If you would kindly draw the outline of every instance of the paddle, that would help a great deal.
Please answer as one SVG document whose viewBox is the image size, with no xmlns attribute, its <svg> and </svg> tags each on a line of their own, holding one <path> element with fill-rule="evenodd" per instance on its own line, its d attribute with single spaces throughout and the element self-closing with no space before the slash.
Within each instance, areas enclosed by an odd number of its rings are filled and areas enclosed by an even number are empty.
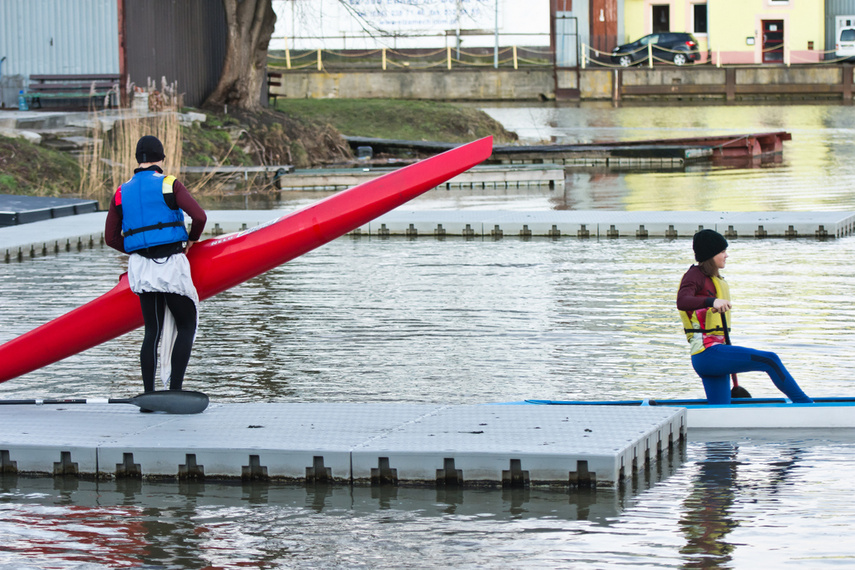
<svg viewBox="0 0 855 570">
<path fill-rule="evenodd" d="M 750 393 L 743 387 L 739 386 L 736 373 L 732 373 L 731 376 L 733 384 L 731 395 L 732 398 L 751 398 Z M 722 325 L 724 330 L 725 344 L 731 345 L 726 316 L 726 312 L 722 311 L 721 314 Z"/>
<path fill-rule="evenodd" d="M 144 393 L 131 398 L 89 399 L 53 399 L 37 400 L 33 399 L 25 400 L 0 400 L 0 405 L 54 404 L 77 404 L 96 403 L 129 404 L 134 405 L 144 410 L 174 414 L 195 414 L 200 413 L 206 409 L 209 403 L 208 395 L 200 392 L 179 390 L 164 390 Z"/>
</svg>

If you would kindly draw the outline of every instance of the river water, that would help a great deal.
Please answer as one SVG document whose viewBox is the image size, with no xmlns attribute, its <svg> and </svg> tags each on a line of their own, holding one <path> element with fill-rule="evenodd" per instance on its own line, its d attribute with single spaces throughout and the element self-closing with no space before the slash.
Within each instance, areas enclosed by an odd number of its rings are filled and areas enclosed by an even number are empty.
<svg viewBox="0 0 855 570">
<path fill-rule="evenodd" d="M 693 433 L 680 458 L 620 490 L 594 492 L 331 488 L 271 485 L 92 482 L 3 476 L 0 480 L 0 568 L 150 567 L 166 568 L 297 567 L 641 567 L 850 566 L 855 560 L 850 538 L 855 516 L 850 473 L 855 462 L 855 433 Z M 206 391 L 214 401 L 471 403 L 539 399 L 703 397 L 703 391 L 691 368 L 674 305 L 677 283 L 692 261 L 690 240 L 466 239 L 346 238 L 333 242 L 203 303 L 201 324 L 185 387 Z M 407 208 L 687 210 L 855 210 L 851 106 L 593 107 L 492 107 L 486 110 L 528 140 L 584 141 L 653 138 L 785 130 L 794 134 L 780 161 L 756 165 L 622 173 L 569 169 L 564 192 L 538 188 L 501 191 L 433 191 Z M 838 240 L 732 240 L 726 273 L 735 301 L 734 342 L 777 351 L 808 395 L 853 395 L 855 311 L 855 237 Z M 109 290 L 126 265 L 122 256 L 104 247 L 6 264 L 0 270 L 0 343 L 14 337 Z M 1 385 L 0 398 L 128 396 L 140 390 L 136 359 L 141 336 L 138 331 Z M 739 379 L 756 396 L 777 395 L 768 377 L 747 373 Z M 287 210 L 318 198 L 305 192 L 269 205 Z"/>
</svg>

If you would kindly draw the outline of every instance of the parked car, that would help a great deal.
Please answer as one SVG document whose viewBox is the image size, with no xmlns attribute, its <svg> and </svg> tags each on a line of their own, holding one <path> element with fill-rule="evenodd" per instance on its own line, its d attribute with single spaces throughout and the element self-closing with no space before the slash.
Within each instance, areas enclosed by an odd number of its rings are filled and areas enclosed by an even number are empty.
<svg viewBox="0 0 855 570">
<path fill-rule="evenodd" d="M 630 43 L 615 47 L 611 55 L 612 61 L 624 67 L 628 67 L 648 58 L 648 45 L 652 44 L 652 56 L 657 59 L 671 61 L 676 65 L 684 65 L 699 60 L 700 56 L 696 39 L 689 33 L 664 32 L 666 33 L 650 34 Z"/>
<path fill-rule="evenodd" d="M 835 55 L 838 58 L 846 58 L 846 61 L 852 61 L 855 56 L 855 29 L 849 27 L 838 30 L 839 32 L 836 44 Z"/>
</svg>

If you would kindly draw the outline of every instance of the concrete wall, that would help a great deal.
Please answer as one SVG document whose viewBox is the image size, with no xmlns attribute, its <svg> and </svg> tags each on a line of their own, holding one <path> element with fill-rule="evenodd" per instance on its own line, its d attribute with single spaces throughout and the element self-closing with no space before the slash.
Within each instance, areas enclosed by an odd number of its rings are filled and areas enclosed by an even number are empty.
<svg viewBox="0 0 855 570">
<path fill-rule="evenodd" d="M 555 81 L 552 69 L 535 70 L 467 69 L 466 70 L 384 71 L 321 72 L 301 70 L 284 72 L 281 86 L 271 88 L 271 94 L 288 98 L 380 98 L 446 100 L 536 100 L 554 97 Z"/>
<path fill-rule="evenodd" d="M 753 93 L 783 96 L 812 93 L 849 99 L 853 90 L 851 69 L 843 66 L 765 66 L 720 68 L 708 66 L 636 68 L 623 70 L 609 69 L 558 70 L 557 76 L 549 69 L 524 71 L 484 69 L 463 70 L 385 71 L 335 73 L 299 70 L 284 73 L 282 87 L 271 87 L 271 93 L 287 98 L 385 98 L 439 100 L 499 101 L 503 100 L 528 101 L 555 98 L 556 78 L 560 89 L 577 90 L 581 100 L 611 99 L 623 96 L 643 96 L 647 97 L 687 95 L 736 98 Z"/>
</svg>

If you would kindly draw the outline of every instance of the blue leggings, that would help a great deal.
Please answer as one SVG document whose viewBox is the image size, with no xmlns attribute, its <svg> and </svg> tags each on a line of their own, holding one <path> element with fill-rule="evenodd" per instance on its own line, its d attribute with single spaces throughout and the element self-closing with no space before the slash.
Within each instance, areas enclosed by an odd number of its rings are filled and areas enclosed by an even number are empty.
<svg viewBox="0 0 855 570">
<path fill-rule="evenodd" d="M 767 372 L 776 387 L 795 403 L 810 403 L 814 402 L 799 387 L 775 353 L 736 346 L 718 344 L 692 356 L 693 368 L 702 379 L 708 402 L 712 404 L 731 404 L 730 374 L 757 371 Z"/>
</svg>

